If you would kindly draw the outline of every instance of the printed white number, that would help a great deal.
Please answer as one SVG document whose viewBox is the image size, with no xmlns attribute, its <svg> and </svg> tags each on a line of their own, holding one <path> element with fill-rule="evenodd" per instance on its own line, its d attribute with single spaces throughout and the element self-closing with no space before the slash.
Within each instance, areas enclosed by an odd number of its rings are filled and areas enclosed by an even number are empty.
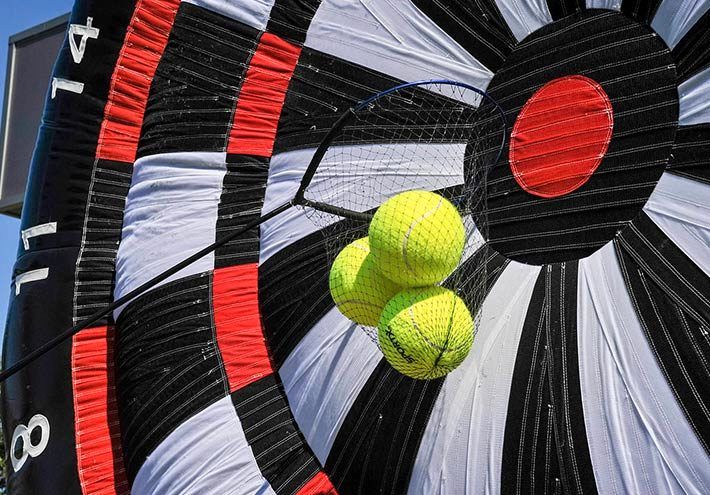
<svg viewBox="0 0 710 495">
<path fill-rule="evenodd" d="M 54 234 L 57 230 L 57 222 L 51 222 L 37 225 L 21 231 L 21 236 L 25 250 L 27 250 L 30 248 L 29 241 L 31 238 L 43 235 Z"/>
<path fill-rule="evenodd" d="M 29 457 L 33 458 L 39 456 L 45 449 L 49 441 L 50 431 L 50 425 L 48 420 L 43 414 L 37 414 L 31 418 L 26 426 L 22 424 L 18 424 L 13 433 L 10 451 L 11 460 L 14 471 L 17 472 L 21 469 Z M 32 443 L 32 431 L 39 427 L 41 435 L 37 444 Z M 18 448 L 17 443 L 22 438 L 21 454 L 18 458 Z"/>
<path fill-rule="evenodd" d="M 56 96 L 57 90 L 63 90 L 73 92 L 78 94 L 82 93 L 84 88 L 84 84 L 82 83 L 65 79 L 54 77 L 52 81 L 51 94 L 53 100 Z"/>
<path fill-rule="evenodd" d="M 81 63 L 84 55 L 88 39 L 97 39 L 101 30 L 92 26 L 93 18 L 88 16 L 86 25 L 71 24 L 69 28 L 69 43 L 73 59 L 76 64 Z M 78 47 L 77 45 L 75 36 L 80 36 L 81 38 Z"/>
<path fill-rule="evenodd" d="M 15 294 L 16 296 L 20 294 L 22 285 L 27 283 L 34 282 L 42 280 L 47 279 L 49 274 L 49 268 L 42 268 L 38 269 L 32 270 L 18 274 L 15 278 Z"/>
</svg>

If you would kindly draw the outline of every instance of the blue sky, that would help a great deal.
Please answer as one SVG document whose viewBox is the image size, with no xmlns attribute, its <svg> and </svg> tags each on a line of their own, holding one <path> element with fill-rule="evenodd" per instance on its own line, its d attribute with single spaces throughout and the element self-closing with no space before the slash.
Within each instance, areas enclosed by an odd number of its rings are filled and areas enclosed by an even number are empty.
<svg viewBox="0 0 710 495">
<path fill-rule="evenodd" d="M 0 100 L 3 104 L 4 92 L 5 71 L 7 59 L 7 40 L 11 35 L 40 23 L 54 18 L 71 10 L 74 1 L 64 0 L 0 0 Z M 10 217 L 0 215 L 0 330 L 4 331 L 7 307 L 10 295 L 11 274 L 17 250 L 19 229 L 19 221 Z"/>
</svg>

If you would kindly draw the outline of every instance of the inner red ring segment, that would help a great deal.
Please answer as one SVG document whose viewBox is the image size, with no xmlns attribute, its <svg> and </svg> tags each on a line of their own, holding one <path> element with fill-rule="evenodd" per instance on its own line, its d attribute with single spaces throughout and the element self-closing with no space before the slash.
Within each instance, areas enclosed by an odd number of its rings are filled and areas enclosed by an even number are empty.
<svg viewBox="0 0 710 495">
<path fill-rule="evenodd" d="M 608 148 L 613 129 L 613 110 L 607 94 L 598 83 L 584 76 L 574 75 L 552 80 L 539 89 L 526 103 L 519 114 L 511 133 L 509 161 L 514 178 L 523 189 L 531 194 L 546 198 L 558 197 L 576 190 L 587 182 L 599 165 Z"/>
</svg>

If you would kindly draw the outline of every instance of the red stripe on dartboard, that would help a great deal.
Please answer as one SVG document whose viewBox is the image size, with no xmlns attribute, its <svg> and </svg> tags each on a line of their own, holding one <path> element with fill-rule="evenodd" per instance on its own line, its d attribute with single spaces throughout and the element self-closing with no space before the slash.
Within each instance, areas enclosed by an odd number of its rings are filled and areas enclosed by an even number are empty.
<svg viewBox="0 0 710 495">
<path fill-rule="evenodd" d="M 258 296 L 258 264 L 249 264 L 215 269 L 213 277 L 213 308 L 217 339 L 231 393 L 273 372 L 261 324 Z M 227 153 L 265 157 L 271 157 L 277 127 L 287 88 L 301 49 L 269 33 L 264 33 L 252 58 L 240 91 L 227 146 Z"/>
<path fill-rule="evenodd" d="M 120 437 L 118 433 L 118 419 L 113 366 L 114 332 L 106 326 L 84 329 L 74 337 L 72 349 L 72 377 L 75 417 L 75 435 L 78 464 L 78 472 L 84 494 L 92 495 L 122 493 L 128 493 L 128 482 L 123 464 Z"/>
<path fill-rule="evenodd" d="M 213 276 L 212 293 L 214 318 L 217 340 L 231 392 L 241 388 L 273 372 L 261 324 L 258 296 L 258 265 L 253 263 L 230 267 L 215 269 Z"/>
<path fill-rule="evenodd" d="M 139 0 L 128 28 L 126 37 L 113 75 L 96 153 L 97 158 L 132 163 L 134 162 L 150 87 L 156 70 L 165 48 L 181 0 Z"/>
<path fill-rule="evenodd" d="M 228 143 L 227 152 L 231 154 L 249 155 L 263 157 L 271 157 L 279 119 L 289 83 L 302 49 L 270 33 L 264 33 L 252 58 L 240 92 Z"/>
<path fill-rule="evenodd" d="M 72 338 L 72 380 L 75 414 L 75 437 L 79 477 L 84 495 L 108 495 L 128 493 L 129 489 L 122 457 L 115 390 L 113 379 L 114 363 L 114 342 L 113 329 L 104 326 L 84 330 Z M 176 0 L 138 0 L 113 73 L 96 151 L 96 158 L 124 162 L 127 170 L 131 167 L 135 157 L 150 86 L 167 41 L 180 1 Z"/>
<path fill-rule="evenodd" d="M 319 471 L 313 478 L 297 492 L 297 495 L 339 495 L 328 476 L 323 471 Z"/>
<path fill-rule="evenodd" d="M 266 345 L 261 322 L 258 297 L 258 263 L 215 269 L 213 281 L 213 307 L 217 338 L 231 393 L 273 372 Z M 242 84 L 232 123 L 227 148 L 229 154 L 247 155 L 267 158 L 271 157 L 279 119 L 289 83 L 302 49 L 270 33 L 263 33 Z"/>
</svg>

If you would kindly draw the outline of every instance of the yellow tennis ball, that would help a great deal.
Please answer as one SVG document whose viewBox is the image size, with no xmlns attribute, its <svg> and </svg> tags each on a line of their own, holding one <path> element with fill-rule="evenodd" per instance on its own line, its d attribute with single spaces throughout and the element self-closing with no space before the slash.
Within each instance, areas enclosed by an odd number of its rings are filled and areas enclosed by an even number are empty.
<svg viewBox="0 0 710 495">
<path fill-rule="evenodd" d="M 461 216 L 453 205 L 443 197 L 434 193 L 425 191 L 409 191 L 397 195 L 384 202 L 377 210 L 369 226 L 370 246 L 379 270 L 391 280 L 404 287 L 426 286 L 438 283 L 448 276 L 456 267 L 461 258 L 465 241 L 465 230 Z"/>
<path fill-rule="evenodd" d="M 370 251 L 368 237 L 357 240 L 345 247 L 337 256 L 331 268 L 329 278 L 330 291 L 335 304 L 343 315 L 356 323 L 367 326 L 377 326 L 383 307 L 402 288 L 380 274 L 376 267 L 374 260 Z"/>
<path fill-rule="evenodd" d="M 463 300 L 451 291 L 439 286 L 406 289 L 394 296 L 385 306 L 378 327 L 378 340 L 383 353 L 390 365 L 401 373 L 415 379 L 434 379 L 447 374 L 456 368 L 467 356 L 473 343 L 473 319 Z"/>
</svg>

